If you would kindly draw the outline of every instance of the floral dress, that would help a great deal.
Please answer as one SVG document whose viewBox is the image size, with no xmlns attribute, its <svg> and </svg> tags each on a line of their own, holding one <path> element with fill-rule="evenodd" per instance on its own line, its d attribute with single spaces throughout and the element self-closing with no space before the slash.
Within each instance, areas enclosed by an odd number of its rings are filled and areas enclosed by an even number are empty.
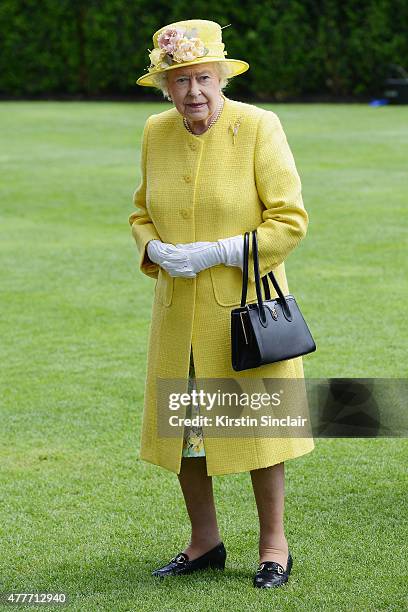
<svg viewBox="0 0 408 612">
<path fill-rule="evenodd" d="M 195 426 L 184 426 L 184 435 L 182 457 L 200 457 L 205 456 L 205 453 L 202 428 Z M 190 362 L 188 384 L 188 393 L 191 393 L 192 389 L 196 389 L 195 371 L 194 366 L 192 350 L 190 348 Z M 189 404 L 186 409 L 186 418 L 192 418 L 195 416 L 199 415 L 199 406 L 194 406 Z"/>
</svg>

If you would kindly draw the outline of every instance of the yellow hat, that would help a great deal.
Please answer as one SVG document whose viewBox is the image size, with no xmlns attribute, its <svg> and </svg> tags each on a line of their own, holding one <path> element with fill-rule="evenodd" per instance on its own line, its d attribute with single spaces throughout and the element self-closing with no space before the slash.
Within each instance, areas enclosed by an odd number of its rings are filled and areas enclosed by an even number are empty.
<svg viewBox="0 0 408 612">
<path fill-rule="evenodd" d="M 153 38 L 154 49 L 149 54 L 151 65 L 147 68 L 148 72 L 137 79 L 136 84 L 143 86 L 156 86 L 153 76 L 179 67 L 211 62 L 224 62 L 228 67 L 230 72 L 229 77 L 235 76 L 248 70 L 249 65 L 246 61 L 224 58 L 227 53 L 224 49 L 225 45 L 222 41 L 222 28 L 218 23 L 206 20 L 195 19 L 176 22 L 163 27 L 154 33 Z"/>
</svg>

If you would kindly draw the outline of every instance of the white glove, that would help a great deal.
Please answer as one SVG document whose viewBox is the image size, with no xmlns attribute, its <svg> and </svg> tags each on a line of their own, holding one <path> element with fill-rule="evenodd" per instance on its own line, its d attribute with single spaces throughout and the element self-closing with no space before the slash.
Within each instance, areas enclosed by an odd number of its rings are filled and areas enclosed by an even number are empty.
<svg viewBox="0 0 408 612">
<path fill-rule="evenodd" d="M 204 269 L 220 264 L 239 267 L 243 270 L 243 235 L 236 236 L 219 240 L 215 242 L 196 242 L 183 244 L 179 242 L 176 246 L 180 252 L 184 254 L 187 260 L 181 267 L 176 265 L 173 268 L 175 275 L 192 276 L 192 272 L 196 273 Z M 167 258 L 168 263 L 172 261 L 176 264 L 176 258 L 172 255 Z M 186 273 L 182 274 L 183 270 Z"/>
<path fill-rule="evenodd" d="M 233 237 L 218 240 L 218 243 L 220 243 L 223 254 L 222 256 L 224 265 L 229 266 L 233 266 L 240 267 L 243 271 L 243 261 L 244 243 L 244 239 L 243 235 L 238 235 Z"/>
<path fill-rule="evenodd" d="M 195 277 L 197 273 L 212 266 L 223 263 L 223 256 L 221 248 L 218 242 L 196 242 L 184 244 L 180 243 L 176 245 L 178 253 L 170 253 L 168 254 L 164 263 L 172 270 L 169 273 L 173 276 Z M 180 256 L 182 256 L 182 260 L 180 263 Z"/>
<path fill-rule="evenodd" d="M 148 242 L 146 249 L 149 257 L 151 261 L 160 265 L 162 261 L 168 253 L 172 252 L 174 253 L 178 253 L 178 249 L 174 245 L 169 243 L 165 243 L 157 239 L 153 239 Z"/>
<path fill-rule="evenodd" d="M 236 236 L 212 242 L 207 242 L 179 243 L 175 245 L 164 243 L 159 240 L 152 240 L 148 242 L 147 249 L 148 255 L 151 260 L 161 266 L 172 276 L 195 277 L 198 272 L 218 264 L 223 264 L 227 266 L 237 266 L 243 269 L 243 235 Z"/>
<path fill-rule="evenodd" d="M 165 243 L 159 240 L 154 239 L 149 241 L 146 248 L 149 258 L 165 270 L 170 276 L 196 277 L 196 274 L 193 268 L 191 260 L 188 254 L 176 246 L 170 243 Z M 205 243 L 191 243 L 192 246 L 199 244 L 201 245 Z"/>
</svg>

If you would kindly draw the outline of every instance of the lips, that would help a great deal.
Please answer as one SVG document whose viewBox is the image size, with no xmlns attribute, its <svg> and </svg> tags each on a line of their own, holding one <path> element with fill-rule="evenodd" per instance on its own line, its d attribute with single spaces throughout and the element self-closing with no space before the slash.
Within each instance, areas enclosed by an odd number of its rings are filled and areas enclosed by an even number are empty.
<svg viewBox="0 0 408 612">
<path fill-rule="evenodd" d="M 205 106 L 205 103 L 191 103 L 189 104 L 186 105 L 192 108 L 199 108 Z"/>
</svg>

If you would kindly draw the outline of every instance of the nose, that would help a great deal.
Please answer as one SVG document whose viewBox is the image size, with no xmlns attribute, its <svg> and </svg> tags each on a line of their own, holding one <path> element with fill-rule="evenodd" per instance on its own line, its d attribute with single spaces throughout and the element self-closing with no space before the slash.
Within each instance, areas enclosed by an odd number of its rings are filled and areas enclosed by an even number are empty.
<svg viewBox="0 0 408 612">
<path fill-rule="evenodd" d="M 197 81 L 195 77 L 192 77 L 190 81 L 190 90 L 189 92 L 192 97 L 196 97 L 201 93 L 198 82 Z"/>
</svg>

